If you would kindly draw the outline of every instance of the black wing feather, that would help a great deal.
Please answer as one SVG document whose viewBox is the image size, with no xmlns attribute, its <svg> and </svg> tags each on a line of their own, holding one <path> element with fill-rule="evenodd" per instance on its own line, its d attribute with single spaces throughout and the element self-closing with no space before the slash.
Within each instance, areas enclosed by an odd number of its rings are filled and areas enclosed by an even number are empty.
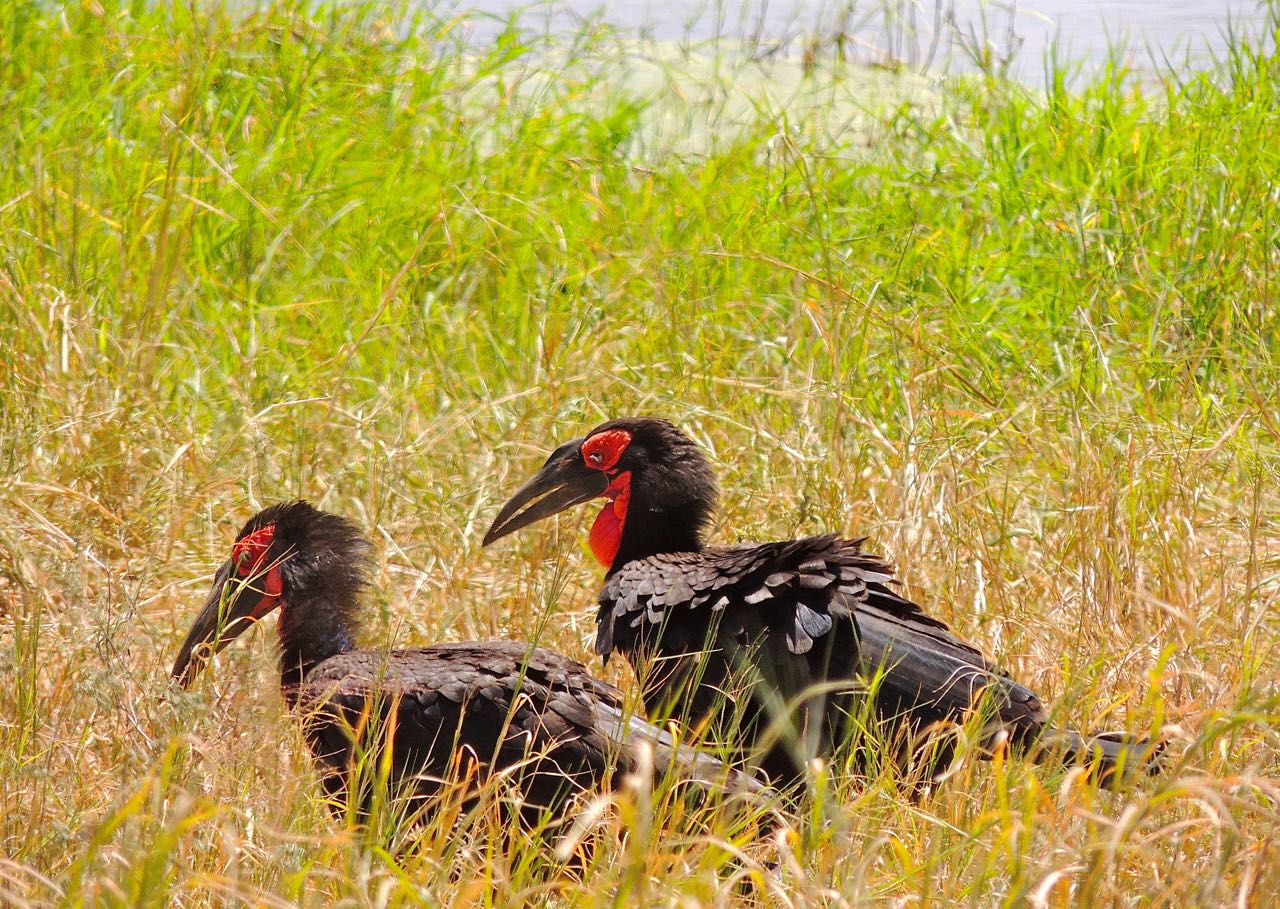
<svg viewBox="0 0 1280 909">
<path fill-rule="evenodd" d="M 882 719 L 906 721 L 917 732 L 938 721 L 961 721 L 986 690 L 994 693 L 997 718 L 1016 738 L 1029 739 L 1038 734 L 1046 717 L 1034 693 L 1009 679 L 973 647 L 953 634 L 948 626 L 896 592 L 892 566 L 862 550 L 862 541 L 826 536 L 656 556 L 631 562 L 610 576 L 599 602 L 596 650 L 603 657 L 620 650 L 646 679 L 646 702 L 653 709 L 687 689 L 696 673 L 711 681 L 695 682 L 691 709 L 702 716 L 721 712 L 713 686 L 724 684 L 749 651 L 735 647 L 752 639 L 757 645 L 746 658 L 767 682 L 767 694 L 755 689 L 761 716 L 777 712 L 760 699 L 777 696 L 791 704 L 811 685 L 879 676 L 876 707 Z M 787 774 L 786 759 L 776 747 L 763 761 Z M 819 707 L 837 727 L 841 700 Z M 649 672 L 653 655 L 665 657 L 670 668 Z M 668 582 L 674 575 L 685 579 L 679 587 Z M 723 611 L 718 626 L 710 613 Z M 672 658 L 683 653 L 686 665 Z M 696 670 L 687 663 L 701 659 Z M 802 716 L 797 724 L 814 723 Z"/>
<path fill-rule="evenodd" d="M 861 550 L 861 540 L 849 541 L 825 535 L 797 540 L 712 548 L 701 551 L 657 555 L 629 562 L 610 577 L 600 598 L 595 651 L 606 658 L 616 650 L 632 651 L 636 643 L 636 632 L 645 624 L 662 625 L 669 611 L 682 614 L 708 607 L 721 608 L 737 602 L 758 608 L 766 623 L 784 630 L 793 653 L 804 654 L 833 627 L 832 617 L 855 617 L 864 608 L 945 632 L 948 627 L 893 591 L 892 567 Z"/>
</svg>

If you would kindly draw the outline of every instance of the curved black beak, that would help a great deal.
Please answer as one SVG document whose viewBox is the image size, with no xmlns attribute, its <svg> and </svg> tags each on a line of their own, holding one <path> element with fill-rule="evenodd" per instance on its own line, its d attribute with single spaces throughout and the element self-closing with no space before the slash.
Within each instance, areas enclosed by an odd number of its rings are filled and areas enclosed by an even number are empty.
<svg viewBox="0 0 1280 909">
<path fill-rule="evenodd" d="M 171 675 L 185 689 L 212 657 L 274 607 L 274 603 L 262 589 L 262 576 L 241 579 L 232 577 L 234 563 L 229 560 L 218 569 L 208 599 L 191 627 L 174 663 Z"/>
<path fill-rule="evenodd" d="M 610 483 L 604 472 L 586 466 L 580 451 L 583 439 L 579 438 L 566 443 L 554 451 L 540 471 L 505 503 L 483 540 L 483 545 L 487 545 L 521 528 L 573 506 L 604 495 Z"/>
</svg>

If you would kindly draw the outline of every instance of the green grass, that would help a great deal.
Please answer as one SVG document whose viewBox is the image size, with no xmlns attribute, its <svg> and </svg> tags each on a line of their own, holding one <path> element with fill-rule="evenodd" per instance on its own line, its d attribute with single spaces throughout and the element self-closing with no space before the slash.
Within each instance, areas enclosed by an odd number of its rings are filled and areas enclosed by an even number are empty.
<svg viewBox="0 0 1280 909">
<path fill-rule="evenodd" d="M 1142 87 L 1116 67 L 1079 88 L 1033 92 L 991 77 L 863 91 L 888 76 L 825 64 L 797 87 L 812 103 L 781 102 L 716 57 L 687 58 L 589 31 L 553 51 L 514 29 L 483 49 L 458 44 L 459 23 L 359 6 L 278 2 L 236 14 L 181 3 L 13 3 L 0 10 L 0 901 L 18 905 L 593 906 L 618 905 L 1270 905 L 1280 894 L 1280 583 L 1280 359 L 1280 60 L 1239 41 L 1215 74 L 1171 73 Z M 166 669 L 237 524 L 261 504 L 296 495 L 359 519 L 376 538 L 381 591 L 370 644 L 533 636 L 627 685 L 626 669 L 586 658 L 598 572 L 583 547 L 585 511 L 482 552 L 478 540 L 498 504 L 554 446 L 608 415 L 663 414 L 685 425 L 715 456 L 725 492 L 719 539 L 755 539 L 829 530 L 865 535 L 900 564 L 907 591 L 1084 725 L 1165 731 L 1172 743 L 1169 773 L 1118 797 L 1039 767 L 969 763 L 920 805 L 904 803 L 891 776 L 860 782 L 832 772 L 827 803 L 758 838 L 638 792 L 598 803 L 603 834 L 579 884 L 545 873 L 545 854 L 474 817 L 461 840 L 438 823 L 401 862 L 326 816 L 300 735 L 280 706 L 267 634 L 248 635 L 192 698 L 169 697 Z M 688 103 L 628 91 L 617 60 L 648 56 Z M 690 123 L 691 146 L 653 124 Z"/>
</svg>

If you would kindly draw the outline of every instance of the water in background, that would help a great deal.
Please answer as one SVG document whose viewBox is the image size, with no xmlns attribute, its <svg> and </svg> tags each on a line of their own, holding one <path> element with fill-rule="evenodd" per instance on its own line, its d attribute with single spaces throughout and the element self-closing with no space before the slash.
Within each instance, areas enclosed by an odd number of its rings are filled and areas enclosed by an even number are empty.
<svg viewBox="0 0 1280 909">
<path fill-rule="evenodd" d="M 592 18 L 661 41 L 704 41 L 718 37 L 745 41 L 764 51 L 799 56 L 816 41 L 840 39 L 845 53 L 871 63 L 904 63 L 915 67 L 972 69 L 978 57 L 997 65 L 1012 59 L 1008 72 L 1023 81 L 1040 82 L 1046 53 L 1057 43 L 1060 60 L 1078 64 L 1087 72 L 1104 62 L 1112 45 L 1127 48 L 1126 61 L 1135 70 L 1203 67 L 1224 53 L 1231 30 L 1259 36 L 1268 19 L 1266 0 L 937 0 L 755 0 L 682 3 L 657 0 L 553 0 L 530 5 L 528 0 L 449 0 L 436 8 L 479 12 L 496 18 L 471 22 L 473 40 L 485 41 L 500 30 L 500 20 L 523 8 L 522 25 L 533 30 L 569 30 Z"/>
</svg>

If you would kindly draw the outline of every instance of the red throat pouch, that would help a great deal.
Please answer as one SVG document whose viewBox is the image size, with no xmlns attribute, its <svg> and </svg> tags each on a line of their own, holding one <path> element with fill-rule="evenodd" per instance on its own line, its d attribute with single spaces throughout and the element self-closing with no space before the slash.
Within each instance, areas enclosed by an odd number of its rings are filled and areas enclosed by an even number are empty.
<svg viewBox="0 0 1280 909">
<path fill-rule="evenodd" d="M 592 526 L 589 538 L 589 544 L 594 555 L 605 568 L 611 567 L 618 553 L 630 498 L 630 487 L 631 473 L 627 471 L 619 474 L 611 482 L 604 494 L 608 500 Z"/>
</svg>

